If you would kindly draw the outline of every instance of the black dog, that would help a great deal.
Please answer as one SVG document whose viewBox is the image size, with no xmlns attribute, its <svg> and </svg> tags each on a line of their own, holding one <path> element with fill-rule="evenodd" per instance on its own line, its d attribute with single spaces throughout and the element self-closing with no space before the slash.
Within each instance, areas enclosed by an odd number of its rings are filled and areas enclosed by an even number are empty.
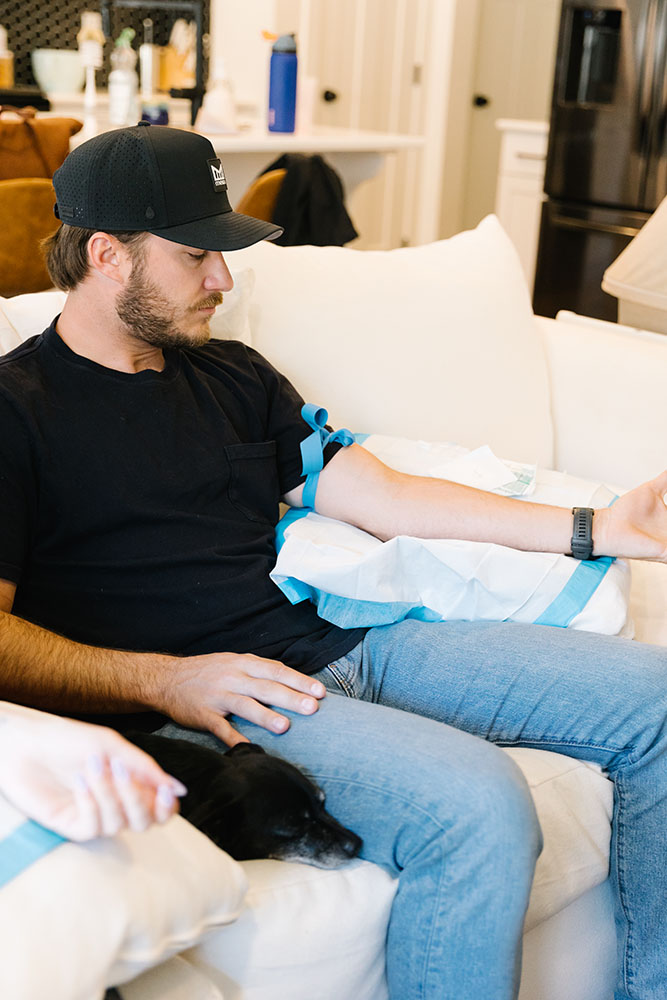
<svg viewBox="0 0 667 1000">
<path fill-rule="evenodd" d="M 358 855 L 363 843 L 358 836 L 338 823 L 324 808 L 324 793 L 298 769 L 283 759 L 266 753 L 256 744 L 239 743 L 223 754 L 187 741 L 138 732 L 123 733 L 130 740 L 148 753 L 170 774 L 184 783 L 189 792 L 180 801 L 180 813 L 235 859 L 242 860 L 265 858 L 304 862 L 325 868 L 333 868 Z"/>
</svg>

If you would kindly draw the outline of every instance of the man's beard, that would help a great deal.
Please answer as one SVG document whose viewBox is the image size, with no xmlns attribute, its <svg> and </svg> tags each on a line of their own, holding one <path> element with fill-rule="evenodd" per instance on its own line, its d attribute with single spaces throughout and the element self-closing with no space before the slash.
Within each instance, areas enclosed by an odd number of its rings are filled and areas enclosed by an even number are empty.
<svg viewBox="0 0 667 1000">
<path fill-rule="evenodd" d="M 219 305 L 223 300 L 222 292 L 214 292 L 191 307 L 180 309 L 170 304 L 156 284 L 146 277 L 142 261 L 135 260 L 126 289 L 119 295 L 116 305 L 117 314 L 134 338 L 158 348 L 188 347 L 201 346 L 209 341 L 211 334 L 208 321 L 202 320 L 200 328 L 188 333 L 179 326 L 178 318 L 195 314 L 198 310 Z"/>
</svg>

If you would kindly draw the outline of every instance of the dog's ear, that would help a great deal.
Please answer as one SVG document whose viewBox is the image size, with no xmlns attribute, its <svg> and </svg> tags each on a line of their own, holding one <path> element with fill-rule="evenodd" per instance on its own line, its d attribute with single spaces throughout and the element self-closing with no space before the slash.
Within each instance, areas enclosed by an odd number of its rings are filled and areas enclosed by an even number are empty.
<svg viewBox="0 0 667 1000">
<path fill-rule="evenodd" d="M 238 756 L 246 754 L 264 754 L 265 752 L 261 746 L 253 743 L 246 743 L 242 742 L 235 745 L 226 751 L 225 756 Z"/>
</svg>

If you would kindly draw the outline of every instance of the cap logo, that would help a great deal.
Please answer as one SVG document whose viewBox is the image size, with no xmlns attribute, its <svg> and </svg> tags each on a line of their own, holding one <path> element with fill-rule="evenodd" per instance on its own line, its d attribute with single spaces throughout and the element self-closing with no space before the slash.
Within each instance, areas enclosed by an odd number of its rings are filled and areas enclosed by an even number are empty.
<svg viewBox="0 0 667 1000">
<path fill-rule="evenodd" d="M 223 167 L 219 158 L 214 158 L 207 161 L 211 174 L 213 184 L 215 191 L 226 190 L 227 188 L 227 183 Z"/>
</svg>

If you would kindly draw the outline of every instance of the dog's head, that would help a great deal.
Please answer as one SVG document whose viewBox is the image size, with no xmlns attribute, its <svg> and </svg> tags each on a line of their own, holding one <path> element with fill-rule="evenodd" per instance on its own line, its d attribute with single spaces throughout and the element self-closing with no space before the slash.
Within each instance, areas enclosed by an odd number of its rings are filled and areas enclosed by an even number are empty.
<svg viewBox="0 0 667 1000">
<path fill-rule="evenodd" d="M 210 784 L 211 797 L 205 809 L 197 809 L 197 819 L 191 820 L 236 859 L 243 860 L 261 858 L 302 861 L 322 867 L 335 867 L 358 855 L 363 843 L 358 836 L 344 827 L 325 810 L 323 792 L 302 772 L 285 760 L 265 753 L 258 745 L 241 743 L 229 750 L 222 759 L 229 765 Z"/>
<path fill-rule="evenodd" d="M 323 792 L 301 771 L 280 757 L 268 754 L 257 744 L 240 743 L 223 754 L 188 741 L 131 731 L 125 735 L 155 758 L 166 771 L 183 782 L 189 791 L 180 802 L 181 814 L 237 860 L 268 858 L 302 861 L 322 867 L 335 867 L 358 855 L 363 843 L 358 836 L 344 827 L 325 810 Z"/>
</svg>

